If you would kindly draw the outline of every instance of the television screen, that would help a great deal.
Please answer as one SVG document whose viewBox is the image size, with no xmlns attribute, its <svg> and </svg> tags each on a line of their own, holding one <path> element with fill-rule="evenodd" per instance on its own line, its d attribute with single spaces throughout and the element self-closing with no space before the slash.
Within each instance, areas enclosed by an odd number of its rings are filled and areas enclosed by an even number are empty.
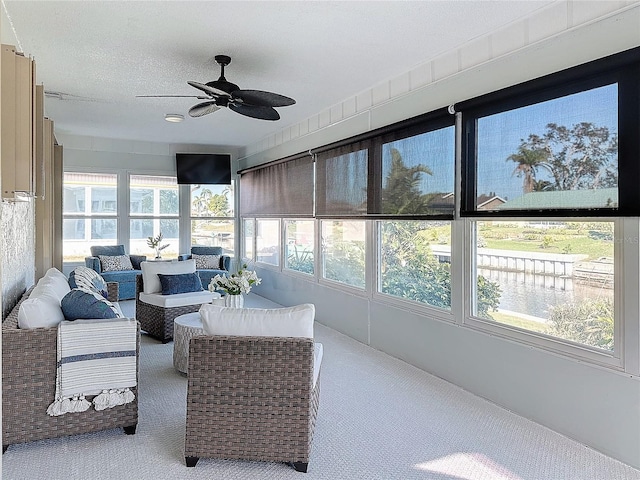
<svg viewBox="0 0 640 480">
<path fill-rule="evenodd" d="M 216 184 L 231 185 L 231 156 L 228 154 L 210 154 L 188 153 L 176 153 L 176 162 L 177 184 Z"/>
</svg>

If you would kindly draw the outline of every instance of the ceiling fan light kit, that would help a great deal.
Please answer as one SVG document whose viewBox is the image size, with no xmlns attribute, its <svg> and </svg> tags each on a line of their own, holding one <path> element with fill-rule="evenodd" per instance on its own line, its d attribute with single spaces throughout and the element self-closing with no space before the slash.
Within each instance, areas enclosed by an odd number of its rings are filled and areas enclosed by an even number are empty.
<svg viewBox="0 0 640 480">
<path fill-rule="evenodd" d="M 165 119 L 167 122 L 176 123 L 182 122 L 184 120 L 184 116 L 180 114 L 173 114 L 169 113 L 165 115 Z"/>
<path fill-rule="evenodd" d="M 189 116 L 194 117 L 200 117 L 226 107 L 235 112 L 253 118 L 275 121 L 281 117 L 274 107 L 290 106 L 296 103 L 294 99 L 275 93 L 258 90 L 241 90 L 238 85 L 227 81 L 224 75 L 224 68 L 231 63 L 231 58 L 226 55 L 215 55 L 215 61 L 221 66 L 221 74 L 218 80 L 211 81 L 205 84 L 193 81 L 186 82 L 191 86 L 200 90 L 205 95 L 142 95 L 138 97 L 194 97 L 205 101 L 195 105 L 189 109 Z M 167 117 L 174 114 L 167 114 L 164 119 L 175 122 L 182 121 L 183 117 L 179 120 L 171 120 Z"/>
</svg>

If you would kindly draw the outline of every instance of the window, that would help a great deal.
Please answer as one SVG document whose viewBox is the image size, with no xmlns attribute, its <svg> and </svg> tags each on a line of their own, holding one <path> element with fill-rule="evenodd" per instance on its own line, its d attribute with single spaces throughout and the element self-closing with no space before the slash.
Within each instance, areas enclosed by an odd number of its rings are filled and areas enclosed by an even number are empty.
<svg viewBox="0 0 640 480">
<path fill-rule="evenodd" d="M 285 226 L 285 268 L 299 272 L 314 275 L 314 269 L 315 222 L 311 220 L 286 220 L 284 224 Z"/>
<path fill-rule="evenodd" d="M 529 221 L 475 221 L 475 279 L 477 284 L 473 315 L 498 323 L 611 352 L 614 348 L 614 221 L 541 221 L 536 219 Z"/>
<path fill-rule="evenodd" d="M 640 154 L 640 145 L 637 134 L 637 121 L 639 114 L 637 72 L 638 60 L 637 51 L 628 51 L 463 102 L 455 107 L 462 112 L 462 215 L 479 217 L 512 216 L 522 217 L 545 216 L 565 217 L 569 215 L 587 217 L 639 216 L 640 212 L 640 192 L 637 188 L 640 172 L 637 159 Z"/>
<path fill-rule="evenodd" d="M 322 277 L 327 279 L 362 289 L 365 289 L 365 251 L 366 225 L 365 221 L 328 221 L 322 221 Z"/>
<path fill-rule="evenodd" d="M 455 131 L 453 125 L 409 136 L 383 144 L 382 155 L 381 213 L 389 215 L 405 215 L 452 214 L 454 207 Z"/>
<path fill-rule="evenodd" d="M 129 180 L 129 253 L 149 256 L 153 250 L 147 243 L 148 237 L 155 237 L 161 233 L 163 237 L 161 245 L 169 245 L 161 251 L 163 256 L 171 258 L 177 256 L 179 252 L 179 205 L 178 186 L 174 176 L 130 175 Z"/>
<path fill-rule="evenodd" d="M 229 185 L 190 185 L 191 211 L 191 245 L 214 246 L 221 246 L 225 255 L 233 256 L 235 236 L 234 231 L 234 184 Z"/>
<path fill-rule="evenodd" d="M 90 246 L 95 245 L 115 245 L 117 241 L 118 226 L 117 211 L 117 174 L 65 172 L 63 176 L 63 262 L 82 262 L 90 253 Z"/>
<path fill-rule="evenodd" d="M 599 209 L 612 209 L 618 207 L 618 89 L 616 83 L 543 102 L 482 117 L 477 120 L 477 192 L 475 209 L 482 210 Z"/>
<path fill-rule="evenodd" d="M 280 221 L 277 219 L 256 219 L 256 261 L 275 266 L 279 266 L 280 262 Z"/>
<path fill-rule="evenodd" d="M 379 263 L 378 282 L 378 291 L 395 297 L 406 299 L 449 310 L 451 306 L 451 282 L 450 278 L 451 248 L 451 222 L 442 221 L 379 221 L 378 226 Z"/>
<path fill-rule="evenodd" d="M 242 258 L 248 261 L 255 261 L 255 219 L 243 219 L 242 226 L 243 224 L 243 231 Z"/>
</svg>

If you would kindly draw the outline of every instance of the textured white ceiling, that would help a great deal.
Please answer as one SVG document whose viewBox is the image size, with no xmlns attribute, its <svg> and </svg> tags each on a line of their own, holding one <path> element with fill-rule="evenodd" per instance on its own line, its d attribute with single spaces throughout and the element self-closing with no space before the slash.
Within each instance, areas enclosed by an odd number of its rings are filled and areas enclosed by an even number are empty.
<svg viewBox="0 0 640 480">
<path fill-rule="evenodd" d="M 285 1 L 205 1 L 3 1 L 2 42 L 13 43 L 37 60 L 37 80 L 48 90 L 62 93 L 62 99 L 46 98 L 45 113 L 54 120 L 58 133 L 164 142 L 244 146 L 319 112 L 382 81 L 388 80 L 467 42 L 531 14 L 553 1 Z M 189 118 L 186 111 L 199 100 L 188 98 L 135 98 L 145 94 L 199 94 L 187 81 L 208 82 L 219 77 L 219 68 L 212 58 L 217 54 L 229 54 L 233 60 L 224 73 L 227 79 L 245 89 L 266 90 L 286 95 L 298 100 L 295 106 L 279 108 L 282 119 L 275 122 L 252 119 L 224 109 L 200 118 Z M 187 119 L 178 125 L 164 122 L 164 113 L 181 113 Z"/>
</svg>

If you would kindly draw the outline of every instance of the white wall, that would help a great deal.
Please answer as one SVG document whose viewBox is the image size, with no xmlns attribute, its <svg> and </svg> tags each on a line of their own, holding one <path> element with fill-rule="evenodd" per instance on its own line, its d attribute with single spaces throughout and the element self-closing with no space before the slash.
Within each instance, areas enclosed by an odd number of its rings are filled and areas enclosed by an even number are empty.
<svg viewBox="0 0 640 480">
<path fill-rule="evenodd" d="M 353 295 L 315 282 L 270 269 L 258 268 L 263 281 L 256 292 L 286 306 L 310 301 L 316 305 L 318 321 L 373 347 L 397 357 L 635 467 L 640 467 L 640 381 L 636 375 L 586 364 L 573 359 L 465 327 L 378 302 L 373 297 Z M 470 98 L 640 45 L 640 2 L 589 2 L 559 1 L 536 15 L 479 39 L 388 82 L 371 88 L 300 123 L 288 127 L 241 152 L 240 168 L 245 168 L 311 149 Z M 625 278 L 624 305 L 628 306 L 625 324 L 627 338 L 638 347 L 638 264 L 631 267 L 633 278 Z M 639 365 L 633 364 L 629 370 L 636 372 Z"/>
</svg>

